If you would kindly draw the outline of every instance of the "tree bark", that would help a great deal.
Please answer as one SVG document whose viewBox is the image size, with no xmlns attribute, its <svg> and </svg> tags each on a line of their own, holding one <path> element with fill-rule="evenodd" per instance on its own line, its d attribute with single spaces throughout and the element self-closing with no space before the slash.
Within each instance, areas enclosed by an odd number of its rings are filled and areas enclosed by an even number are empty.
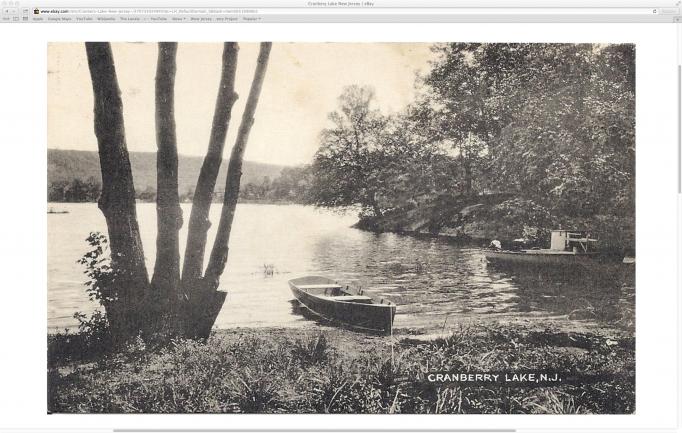
<svg viewBox="0 0 682 433">
<path fill-rule="evenodd" d="M 222 74 L 216 104 L 208 150 L 203 162 L 193 199 L 193 204 L 188 227 L 188 236 L 184 259 L 182 274 L 182 285 L 186 295 L 197 285 L 202 276 L 205 249 L 207 240 L 207 232 L 210 226 L 208 218 L 216 181 L 221 164 L 226 135 L 228 129 L 232 108 L 238 96 L 234 90 L 234 86 L 237 61 L 238 43 L 225 43 L 222 58 Z"/>
<path fill-rule="evenodd" d="M 174 86 L 175 80 L 177 43 L 159 43 L 157 69 L 155 86 L 157 158 L 157 220 L 156 261 L 151 285 L 156 297 L 156 304 L 162 306 L 162 311 L 166 311 L 176 303 L 179 292 L 180 271 L 179 244 L 179 231 L 183 223 L 178 191 L 178 160 L 175 119 L 174 114 Z"/>
<path fill-rule="evenodd" d="M 473 181 L 472 164 L 471 160 L 469 156 L 464 156 L 463 161 L 465 172 L 465 196 L 471 196 L 473 192 Z"/>
<path fill-rule="evenodd" d="M 382 218 L 383 216 L 383 214 L 378 204 L 374 198 L 371 203 L 372 209 L 374 214 L 376 218 Z"/>
<path fill-rule="evenodd" d="M 219 225 L 209 261 L 205 274 L 206 288 L 217 289 L 219 277 L 223 273 L 228 255 L 230 234 L 239 194 L 243 158 L 251 128 L 254 122 L 254 115 L 258 102 L 267 68 L 269 56 L 272 43 L 261 43 L 256 69 L 235 143 L 231 153 L 226 181 L 224 200 Z"/>
<path fill-rule="evenodd" d="M 94 96 L 94 130 L 97 138 L 102 179 L 102 191 L 98 204 L 105 217 L 108 229 L 113 271 L 116 273 L 116 300 L 108 305 L 107 314 L 112 331 L 117 336 L 133 335 L 141 330 L 146 319 L 144 306 L 149 286 L 148 276 L 144 261 L 144 254 L 136 215 L 135 194 L 132 172 L 126 143 L 120 91 L 117 80 L 112 51 L 109 43 L 85 43 Z"/>
</svg>

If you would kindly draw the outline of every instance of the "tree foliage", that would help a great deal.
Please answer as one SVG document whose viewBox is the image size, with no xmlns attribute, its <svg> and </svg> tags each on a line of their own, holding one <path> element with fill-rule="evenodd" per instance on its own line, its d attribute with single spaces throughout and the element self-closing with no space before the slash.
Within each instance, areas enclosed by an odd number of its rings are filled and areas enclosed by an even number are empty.
<svg viewBox="0 0 682 433">
<path fill-rule="evenodd" d="M 306 204 L 311 200 L 310 195 L 310 191 L 312 180 L 311 166 L 301 166 L 297 167 L 285 167 L 279 176 L 271 180 L 267 175 L 259 182 L 249 182 L 242 185 L 240 193 L 240 199 L 270 202 L 282 202 Z"/>
<path fill-rule="evenodd" d="M 101 182 L 93 177 L 90 177 L 84 181 L 79 178 L 74 178 L 69 181 L 65 180 L 57 180 L 48 184 L 48 202 L 96 202 L 101 193 L 102 187 Z"/>
<path fill-rule="evenodd" d="M 321 132 L 321 146 L 315 157 L 313 172 L 318 186 L 315 191 L 315 201 L 322 206 L 348 206 L 357 204 L 369 208 L 379 217 L 382 213 L 378 201 L 378 195 L 382 186 L 378 177 L 381 172 L 381 162 L 380 143 L 386 120 L 373 105 L 375 97 L 374 90 L 368 87 L 361 87 L 353 85 L 345 88 L 339 99 L 339 109 L 329 114 L 329 120 L 332 126 Z"/>
<path fill-rule="evenodd" d="M 322 206 L 344 206 L 359 204 L 366 210 L 378 204 L 379 212 L 363 212 L 370 217 L 380 216 L 385 212 L 400 212 L 430 203 L 442 196 L 459 197 L 463 203 L 471 203 L 471 198 L 491 194 L 512 195 L 512 202 L 500 204 L 492 214 L 508 209 L 508 217 L 514 219 L 519 231 L 532 221 L 543 221 L 543 230 L 557 226 L 589 228 L 616 226 L 621 233 L 634 230 L 635 156 L 635 45 L 573 44 L 505 44 L 451 43 L 432 46 L 435 58 L 427 72 L 417 80 L 418 95 L 414 103 L 398 114 L 387 117 L 371 106 L 375 95 L 368 90 L 355 87 L 346 88 L 339 101 L 339 110 L 329 114 L 332 126 L 322 132 L 320 149 L 315 157 L 313 197 Z M 539 214 L 530 218 L 528 211 Z"/>
</svg>

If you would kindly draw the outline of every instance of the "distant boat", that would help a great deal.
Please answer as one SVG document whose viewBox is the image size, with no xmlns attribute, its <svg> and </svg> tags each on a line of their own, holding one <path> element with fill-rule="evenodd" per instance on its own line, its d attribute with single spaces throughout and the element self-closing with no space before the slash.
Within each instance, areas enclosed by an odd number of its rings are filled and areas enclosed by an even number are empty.
<svg viewBox="0 0 682 433">
<path fill-rule="evenodd" d="M 533 249 L 505 250 L 494 248 L 485 251 L 485 256 L 488 262 L 495 264 L 509 265 L 522 264 L 529 265 L 556 266 L 589 265 L 593 263 L 595 258 L 603 257 L 601 253 L 596 250 L 597 239 L 591 236 L 585 231 L 553 230 L 551 236 L 551 245 L 549 249 Z"/>
<path fill-rule="evenodd" d="M 70 213 L 66 210 L 54 210 L 53 208 L 49 208 L 47 212 L 49 214 L 65 214 Z"/>
<path fill-rule="evenodd" d="M 293 294 L 300 303 L 314 314 L 329 321 L 342 323 L 357 329 L 390 333 L 397 307 L 392 303 L 382 299 L 378 301 L 364 294 L 362 290 L 346 285 L 342 285 L 331 279 L 317 276 L 310 276 L 290 280 L 288 283 Z"/>
</svg>

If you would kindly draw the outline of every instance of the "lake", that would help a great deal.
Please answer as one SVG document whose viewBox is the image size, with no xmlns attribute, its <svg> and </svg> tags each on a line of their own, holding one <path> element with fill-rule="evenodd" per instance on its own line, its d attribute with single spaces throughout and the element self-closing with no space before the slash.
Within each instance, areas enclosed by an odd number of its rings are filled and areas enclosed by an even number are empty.
<svg viewBox="0 0 682 433">
<path fill-rule="evenodd" d="M 547 320 L 580 320 L 591 325 L 618 324 L 625 312 L 634 312 L 634 271 L 624 283 L 620 270 L 616 277 L 561 279 L 497 269 L 487 266 L 482 249 L 461 244 L 445 238 L 418 237 L 388 233 L 378 234 L 363 231 L 350 227 L 357 221 L 356 212 L 337 212 L 298 205 L 239 204 L 234 221 L 227 267 L 221 279 L 221 289 L 228 291 L 227 300 L 216 321 L 216 327 L 314 327 L 316 323 L 303 317 L 295 306 L 286 280 L 305 275 L 322 275 L 361 285 L 367 293 L 385 297 L 398 305 L 395 327 L 433 328 L 463 320 L 508 319 Z M 56 210 L 67 210 L 67 214 L 48 214 L 48 328 L 53 329 L 74 326 L 73 312 L 90 312 L 96 307 L 85 294 L 83 267 L 76 262 L 88 248 L 85 239 L 92 230 L 106 233 L 105 219 L 95 203 L 56 203 L 48 205 Z M 154 203 L 139 203 L 137 209 L 148 270 L 153 270 L 156 233 L 156 211 Z M 209 232 L 209 249 L 212 243 L 220 212 L 220 204 L 213 204 L 210 216 L 215 225 Z M 185 223 L 181 233 L 181 251 L 183 251 L 191 205 L 183 204 Z M 274 276 L 265 275 L 264 266 L 274 266 Z"/>
</svg>

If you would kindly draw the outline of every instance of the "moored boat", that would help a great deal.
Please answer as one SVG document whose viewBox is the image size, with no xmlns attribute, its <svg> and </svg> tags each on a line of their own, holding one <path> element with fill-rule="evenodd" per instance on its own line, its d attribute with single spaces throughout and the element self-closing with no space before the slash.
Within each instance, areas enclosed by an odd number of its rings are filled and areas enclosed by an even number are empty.
<svg viewBox="0 0 682 433">
<path fill-rule="evenodd" d="M 288 282 L 291 290 L 296 299 L 306 308 L 314 314 L 324 319 L 334 322 L 339 322 L 357 329 L 390 333 L 396 310 L 396 305 L 383 299 L 377 301 L 364 293 L 362 289 L 340 284 L 336 281 L 325 277 L 313 276 L 292 279 Z"/>
<path fill-rule="evenodd" d="M 492 263 L 509 264 L 550 265 L 558 266 L 567 265 L 590 265 L 598 254 L 597 253 L 583 254 L 578 254 L 571 252 L 557 252 L 544 249 L 546 250 L 531 250 L 509 251 L 506 250 L 496 251 L 491 250 L 485 251 L 485 256 L 488 261 Z"/>
<path fill-rule="evenodd" d="M 594 263 L 595 259 L 602 256 L 596 248 L 597 240 L 588 233 L 581 231 L 553 230 L 551 236 L 551 244 L 549 249 L 530 249 L 508 250 L 493 248 L 485 251 L 485 256 L 488 262 L 495 264 L 508 265 L 572 266 L 576 265 L 587 266 Z"/>
<path fill-rule="evenodd" d="M 52 207 L 48 208 L 47 214 L 65 214 L 70 213 L 66 210 L 54 210 L 55 209 L 51 208 Z"/>
</svg>

